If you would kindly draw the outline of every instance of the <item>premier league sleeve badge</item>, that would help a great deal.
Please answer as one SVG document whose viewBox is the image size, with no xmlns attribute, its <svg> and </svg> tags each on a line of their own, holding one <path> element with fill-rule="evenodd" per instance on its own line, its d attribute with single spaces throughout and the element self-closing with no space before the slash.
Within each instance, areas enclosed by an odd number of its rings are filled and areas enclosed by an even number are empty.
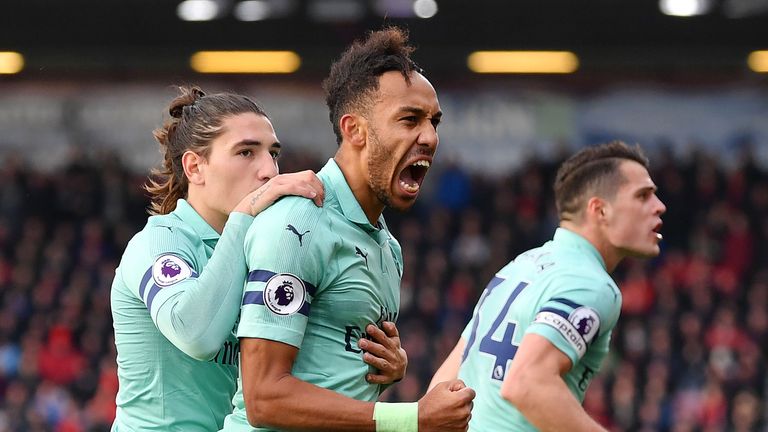
<svg viewBox="0 0 768 432">
<path fill-rule="evenodd" d="M 288 273 L 276 274 L 268 280 L 264 288 L 264 303 L 270 311 L 278 315 L 291 315 L 299 311 L 304 304 L 306 296 L 306 288 L 304 283 L 300 278 Z"/>
</svg>

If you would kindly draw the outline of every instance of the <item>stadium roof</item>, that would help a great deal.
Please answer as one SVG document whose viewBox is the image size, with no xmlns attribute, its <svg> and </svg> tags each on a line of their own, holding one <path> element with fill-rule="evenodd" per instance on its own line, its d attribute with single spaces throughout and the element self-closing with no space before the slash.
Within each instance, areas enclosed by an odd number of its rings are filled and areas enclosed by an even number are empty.
<svg viewBox="0 0 768 432">
<path fill-rule="evenodd" d="M 259 0 L 249 4 L 269 8 L 272 15 L 257 21 L 242 21 L 242 0 L 193 0 L 217 2 L 215 18 L 207 21 L 185 21 L 179 18 L 179 0 L 4 0 L 0 6 L 0 49 L 24 53 L 28 74 L 129 73 L 182 73 L 189 68 L 189 56 L 197 50 L 285 49 L 298 52 L 303 61 L 300 73 L 306 76 L 322 75 L 333 57 L 354 38 L 388 23 L 409 27 L 414 42 L 420 47 L 416 59 L 438 73 L 459 77 L 468 74 L 466 58 L 470 51 L 488 49 L 539 50 L 569 50 L 579 55 L 582 71 L 699 71 L 745 71 L 746 56 L 753 50 L 768 48 L 768 0 L 679 0 L 704 7 L 702 15 L 685 17 L 664 15 L 657 0 L 435 0 L 439 11 L 429 19 L 410 16 L 414 0 Z"/>
</svg>

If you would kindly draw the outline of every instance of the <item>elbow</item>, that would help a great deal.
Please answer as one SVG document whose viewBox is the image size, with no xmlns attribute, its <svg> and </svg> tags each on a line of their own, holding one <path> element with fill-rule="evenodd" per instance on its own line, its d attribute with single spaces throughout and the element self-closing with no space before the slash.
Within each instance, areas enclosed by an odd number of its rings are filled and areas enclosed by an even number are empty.
<svg viewBox="0 0 768 432">
<path fill-rule="evenodd" d="M 525 398 L 525 390 L 523 386 L 518 384 L 512 384 L 501 389 L 501 395 L 504 399 L 517 408 L 521 410 L 521 405 Z"/>
<path fill-rule="evenodd" d="M 173 316 L 171 323 L 161 325 L 159 322 L 158 327 L 168 340 L 186 355 L 200 361 L 208 361 L 215 358 L 222 349 L 222 355 L 230 355 L 227 353 L 235 348 L 228 340 L 232 327 L 214 326 L 212 322 L 203 320 L 186 319 L 187 324 L 178 316 Z"/>
<path fill-rule="evenodd" d="M 255 428 L 260 428 L 266 425 L 262 424 L 261 413 L 257 412 L 256 408 L 250 404 L 246 403 L 246 412 L 247 420 L 250 425 Z"/>
<path fill-rule="evenodd" d="M 267 427 L 268 421 L 264 418 L 264 414 L 263 410 L 256 407 L 250 405 L 246 405 L 246 411 L 248 423 L 255 428 L 262 428 Z"/>
<path fill-rule="evenodd" d="M 508 371 L 508 375 L 503 382 L 501 389 L 501 396 L 518 409 L 522 411 L 523 409 L 523 405 L 526 400 L 532 385 L 529 378 L 524 374 L 512 369 Z"/>
<path fill-rule="evenodd" d="M 260 380 L 252 376 L 248 383 L 243 378 L 243 394 L 247 420 L 251 426 L 265 428 L 283 428 L 290 425 L 290 421 L 286 417 L 285 412 L 291 412 L 289 400 L 295 400 L 296 394 L 290 391 L 291 383 L 287 383 L 278 378 L 273 380 Z"/>
<path fill-rule="evenodd" d="M 188 356 L 200 361 L 208 361 L 216 357 L 222 347 L 222 343 L 214 343 L 211 341 L 200 340 L 185 344 L 182 346 L 177 347 Z"/>
<path fill-rule="evenodd" d="M 275 425 L 275 414 L 280 412 L 279 408 L 270 403 L 270 399 L 265 395 L 257 393 L 245 399 L 245 406 L 248 423 L 253 427 L 260 428 L 267 427 Z"/>
<path fill-rule="evenodd" d="M 209 361 L 214 358 L 217 354 L 219 350 L 212 350 L 198 349 L 189 352 L 188 355 L 193 358 L 200 361 Z"/>
</svg>

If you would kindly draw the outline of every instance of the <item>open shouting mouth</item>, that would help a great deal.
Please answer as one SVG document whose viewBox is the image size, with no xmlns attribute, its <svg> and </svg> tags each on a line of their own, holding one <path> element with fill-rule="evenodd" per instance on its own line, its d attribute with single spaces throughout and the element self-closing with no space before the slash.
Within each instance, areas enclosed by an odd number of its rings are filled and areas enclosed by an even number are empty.
<svg viewBox="0 0 768 432">
<path fill-rule="evenodd" d="M 398 178 L 400 187 L 407 195 L 417 195 L 421 185 L 431 164 L 429 160 L 425 159 L 419 159 L 403 168 Z"/>
</svg>

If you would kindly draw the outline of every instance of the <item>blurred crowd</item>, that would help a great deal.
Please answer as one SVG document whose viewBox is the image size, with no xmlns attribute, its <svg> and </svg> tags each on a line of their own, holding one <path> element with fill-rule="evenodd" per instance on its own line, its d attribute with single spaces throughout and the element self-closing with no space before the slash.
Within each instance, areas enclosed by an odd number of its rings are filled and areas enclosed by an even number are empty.
<svg viewBox="0 0 768 432">
<path fill-rule="evenodd" d="M 714 156 L 699 152 L 681 160 L 662 150 L 651 159 L 653 177 L 669 210 L 664 217 L 662 255 L 653 261 L 626 260 L 614 275 L 624 294 L 622 316 L 612 338 L 612 352 L 587 393 L 585 408 L 612 431 L 766 431 L 766 361 L 768 338 L 768 172 L 755 165 L 747 150 L 737 165 L 726 168 Z M 6 154 L 0 163 L 0 432 L 44 431 L 77 432 L 108 430 L 114 415 L 117 380 L 109 301 L 110 284 L 125 244 L 146 220 L 147 199 L 141 188 L 147 174 L 130 172 L 112 154 L 90 155 L 74 151 L 64 169 L 43 174 L 28 168 L 23 161 Z M 433 373 L 457 341 L 484 286 L 497 270 L 522 251 L 549 240 L 557 224 L 551 187 L 558 160 L 533 160 L 508 176 L 492 178 L 467 172 L 458 164 L 438 158 L 423 196 L 409 214 L 385 213 L 390 227 L 402 244 L 405 260 L 399 328 L 409 359 L 408 377 L 383 395 L 389 400 L 416 400 L 422 395 Z M 325 162 L 286 151 L 281 163 L 282 172 L 320 168 Z"/>
</svg>

